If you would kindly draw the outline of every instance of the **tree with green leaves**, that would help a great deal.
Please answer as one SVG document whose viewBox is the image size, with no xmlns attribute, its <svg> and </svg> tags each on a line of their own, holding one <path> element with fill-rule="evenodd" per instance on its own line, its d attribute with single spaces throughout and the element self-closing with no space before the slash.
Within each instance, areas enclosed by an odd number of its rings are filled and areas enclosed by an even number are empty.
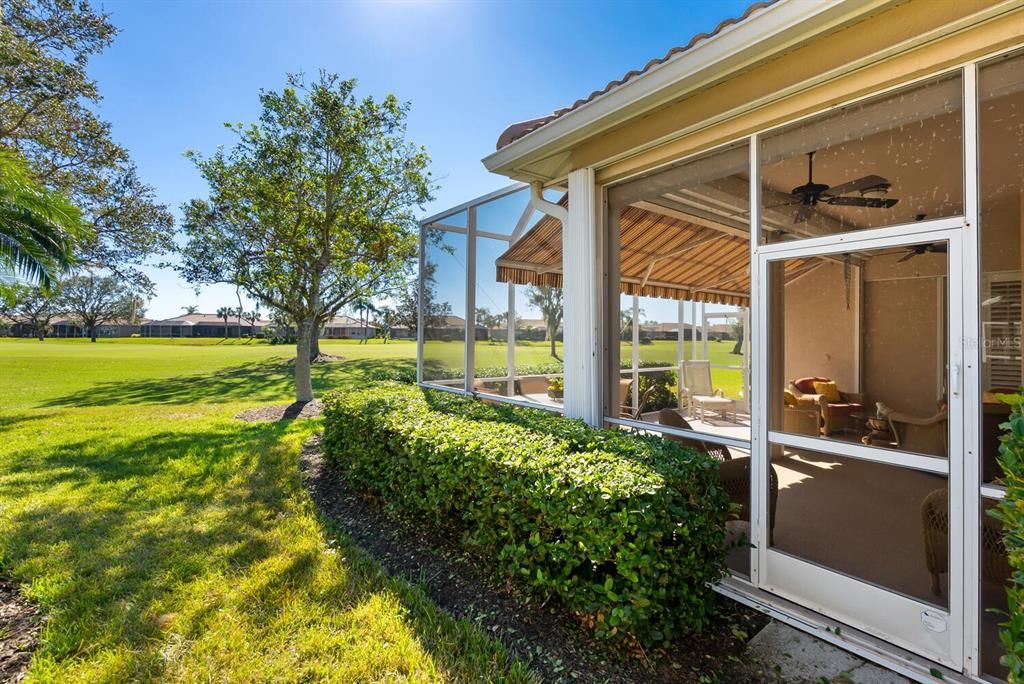
<svg viewBox="0 0 1024 684">
<path fill-rule="evenodd" d="M 113 141 L 109 124 L 98 117 L 94 110 L 101 98 L 95 81 L 87 76 L 88 61 L 109 46 L 117 32 L 106 13 L 96 11 L 87 0 L 0 0 L 0 148 L 18 152 L 26 161 L 34 182 L 62 195 L 80 209 L 85 223 L 92 229 L 86 238 L 73 245 L 73 254 L 82 265 L 109 270 L 139 291 L 152 291 L 152 282 L 138 269 L 149 257 L 169 252 L 173 247 L 173 219 L 165 206 L 157 202 L 153 189 L 141 181 L 127 150 Z"/>
<path fill-rule="evenodd" d="M 25 280 L 49 289 L 57 277 L 67 271 L 75 262 L 75 250 L 79 244 L 90 237 L 91 231 L 83 223 L 79 209 L 60 194 L 44 187 L 35 181 L 26 162 L 12 150 L 0 149 L 0 267 L 13 272 Z"/>
<path fill-rule="evenodd" d="M 97 341 L 97 328 L 106 323 L 117 320 L 130 321 L 135 303 L 135 295 L 115 275 L 99 276 L 92 272 L 86 272 L 63 280 L 58 304 L 63 312 L 75 316 L 93 342 Z"/>
<path fill-rule="evenodd" d="M 546 326 L 546 336 L 550 343 L 550 355 L 557 359 L 556 344 L 557 331 L 561 327 L 563 316 L 563 304 L 562 289 L 546 286 L 530 286 L 526 293 L 528 302 L 540 310 Z"/>
<path fill-rule="evenodd" d="M 448 317 L 452 315 L 452 309 L 450 303 L 437 301 L 436 284 L 436 264 L 427 261 L 422 276 L 423 310 L 424 324 L 427 329 L 445 326 Z M 413 338 L 418 338 L 419 320 L 420 284 L 415 280 L 408 283 L 399 295 L 394 314 L 394 324 L 403 326 L 409 329 Z"/>
<path fill-rule="evenodd" d="M 238 136 L 235 145 L 206 157 L 194 152 L 188 154 L 210 186 L 209 198 L 193 200 L 183 206 L 185 241 L 179 271 L 191 284 L 232 283 L 269 308 L 285 313 L 297 325 L 296 400 L 305 403 L 313 398 L 310 370 L 312 339 L 327 321 L 358 300 L 394 291 L 408 276 L 418 240 L 416 209 L 432 197 L 427 152 L 405 140 L 405 121 L 409 107 L 390 95 L 380 100 L 355 97 L 356 82 L 325 73 L 309 83 L 302 75 L 290 75 L 283 91 L 260 91 L 262 113 L 257 124 L 228 126 Z"/>
<path fill-rule="evenodd" d="M 186 315 L 190 315 L 198 313 L 199 307 L 196 305 L 190 305 L 186 306 L 180 307 L 185 313 Z"/>
<path fill-rule="evenodd" d="M 38 286 L 19 284 L 14 286 L 10 294 L 11 301 L 3 304 L 0 312 L 18 322 L 27 324 L 39 341 L 43 341 L 50 330 L 52 319 L 61 313 L 58 302 L 62 286 L 58 283 L 48 289 Z"/>
<path fill-rule="evenodd" d="M 378 310 L 375 322 L 384 344 L 388 344 L 392 336 L 392 329 L 397 323 L 397 312 L 391 306 L 381 306 Z"/>
</svg>

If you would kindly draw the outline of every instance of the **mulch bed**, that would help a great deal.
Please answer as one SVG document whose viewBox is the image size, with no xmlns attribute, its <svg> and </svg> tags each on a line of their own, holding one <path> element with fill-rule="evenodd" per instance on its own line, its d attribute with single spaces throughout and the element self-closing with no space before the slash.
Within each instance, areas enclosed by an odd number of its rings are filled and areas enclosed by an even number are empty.
<svg viewBox="0 0 1024 684">
<path fill-rule="evenodd" d="M 295 402 L 291 404 L 261 407 L 244 411 L 236 415 L 235 418 L 247 422 L 271 421 L 273 422 L 303 418 L 311 418 L 321 416 L 323 406 L 321 400 L 314 400 L 310 402 Z"/>
<path fill-rule="evenodd" d="M 19 682 L 24 679 L 32 654 L 36 647 L 43 620 L 40 610 L 23 596 L 15 583 L 0 578 L 0 682 Z"/>
<path fill-rule="evenodd" d="M 301 456 L 304 484 L 320 511 L 381 564 L 389 575 L 401 577 L 422 586 L 431 599 L 453 617 L 470 620 L 501 641 L 513 655 L 527 662 L 543 681 L 628 682 L 750 682 L 764 679 L 764 671 L 756 664 L 742 660 L 746 641 L 770 621 L 765 615 L 723 598 L 717 602 L 719 615 L 706 633 L 680 641 L 668 652 L 646 654 L 627 652 L 593 640 L 565 610 L 552 602 L 546 605 L 519 593 L 507 581 L 482 574 L 479 562 L 458 548 L 450 538 L 386 515 L 375 502 L 348 489 L 341 473 L 323 457 L 320 436 L 306 443 Z"/>
</svg>

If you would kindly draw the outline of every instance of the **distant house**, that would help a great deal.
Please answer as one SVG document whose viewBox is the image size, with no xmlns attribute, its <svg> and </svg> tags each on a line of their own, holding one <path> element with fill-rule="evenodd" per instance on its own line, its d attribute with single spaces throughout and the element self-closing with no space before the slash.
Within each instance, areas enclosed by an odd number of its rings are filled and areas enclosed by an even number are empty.
<svg viewBox="0 0 1024 684">
<path fill-rule="evenodd" d="M 362 339 L 364 335 L 364 327 L 362 322 L 352 317 L 345 315 L 340 315 L 333 318 L 325 325 L 321 336 L 322 338 L 345 339 Z M 371 323 L 367 323 L 365 327 L 365 337 L 368 339 L 377 336 L 377 327 Z"/>
<path fill-rule="evenodd" d="M 393 339 L 405 339 L 403 340 L 415 339 L 415 333 L 409 326 L 399 325 L 395 325 L 390 328 L 390 337 Z"/>
<path fill-rule="evenodd" d="M 12 337 L 35 337 L 35 332 L 30 322 L 23 318 L 8 316 L 0 316 L 0 327 L 5 331 L 2 333 Z"/>
<path fill-rule="evenodd" d="M 96 333 L 97 337 L 111 338 L 124 337 L 141 334 L 141 326 L 147 323 L 150 319 L 141 319 L 134 323 L 124 320 L 113 320 L 97 325 Z M 62 318 L 52 321 L 50 335 L 54 337 L 84 337 L 89 336 L 89 331 L 80 321 L 74 318 Z"/>
<path fill-rule="evenodd" d="M 544 319 L 529 319 L 521 318 L 516 321 L 516 339 L 522 341 L 545 341 L 547 338 L 547 325 Z M 556 340 L 562 340 L 562 329 L 560 326 L 556 334 Z"/>
<path fill-rule="evenodd" d="M 444 340 L 457 339 L 465 335 L 466 326 L 466 322 L 464 318 L 452 315 L 444 317 L 442 325 L 427 326 L 424 332 L 425 339 L 430 340 Z M 475 331 L 475 340 L 488 340 L 488 331 L 483 325 L 477 325 Z"/>
<path fill-rule="evenodd" d="M 187 314 L 160 320 L 147 321 L 140 327 L 142 337 L 236 337 L 259 334 L 266 328 L 272 325 L 271 321 L 257 320 L 254 325 L 243 319 L 240 326 L 236 317 L 229 318 L 226 324 L 223 319 L 214 314 L 195 313 L 197 314 Z"/>
</svg>

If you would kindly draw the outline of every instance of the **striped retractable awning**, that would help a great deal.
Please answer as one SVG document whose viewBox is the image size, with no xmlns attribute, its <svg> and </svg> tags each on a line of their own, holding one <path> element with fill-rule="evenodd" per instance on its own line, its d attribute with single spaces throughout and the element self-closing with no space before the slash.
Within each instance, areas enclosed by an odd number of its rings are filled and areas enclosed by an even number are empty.
<svg viewBox="0 0 1024 684">
<path fill-rule="evenodd" d="M 622 211 L 620 225 L 620 289 L 623 294 L 741 306 L 748 306 L 750 288 L 749 239 L 745 236 L 629 205 Z M 546 215 L 496 260 L 498 281 L 526 285 L 562 287 L 562 235 L 560 222 Z M 808 267 L 808 260 L 792 259 L 785 262 L 787 279 Z"/>
</svg>

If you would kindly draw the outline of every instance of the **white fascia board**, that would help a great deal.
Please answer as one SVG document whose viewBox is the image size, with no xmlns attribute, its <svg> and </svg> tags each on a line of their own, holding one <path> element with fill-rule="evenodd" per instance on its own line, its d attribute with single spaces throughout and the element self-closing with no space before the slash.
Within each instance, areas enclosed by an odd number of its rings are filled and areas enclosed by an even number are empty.
<svg viewBox="0 0 1024 684">
<path fill-rule="evenodd" d="M 532 161 L 562 152 L 581 140 L 609 129 L 631 118 L 653 110 L 752 65 L 770 58 L 818 35 L 857 21 L 899 3 L 898 0 L 819 0 L 811 4 L 805 0 L 780 0 L 740 22 L 727 27 L 712 37 L 570 112 L 544 125 L 481 160 L 490 172 L 517 177 L 516 169 Z"/>
</svg>

